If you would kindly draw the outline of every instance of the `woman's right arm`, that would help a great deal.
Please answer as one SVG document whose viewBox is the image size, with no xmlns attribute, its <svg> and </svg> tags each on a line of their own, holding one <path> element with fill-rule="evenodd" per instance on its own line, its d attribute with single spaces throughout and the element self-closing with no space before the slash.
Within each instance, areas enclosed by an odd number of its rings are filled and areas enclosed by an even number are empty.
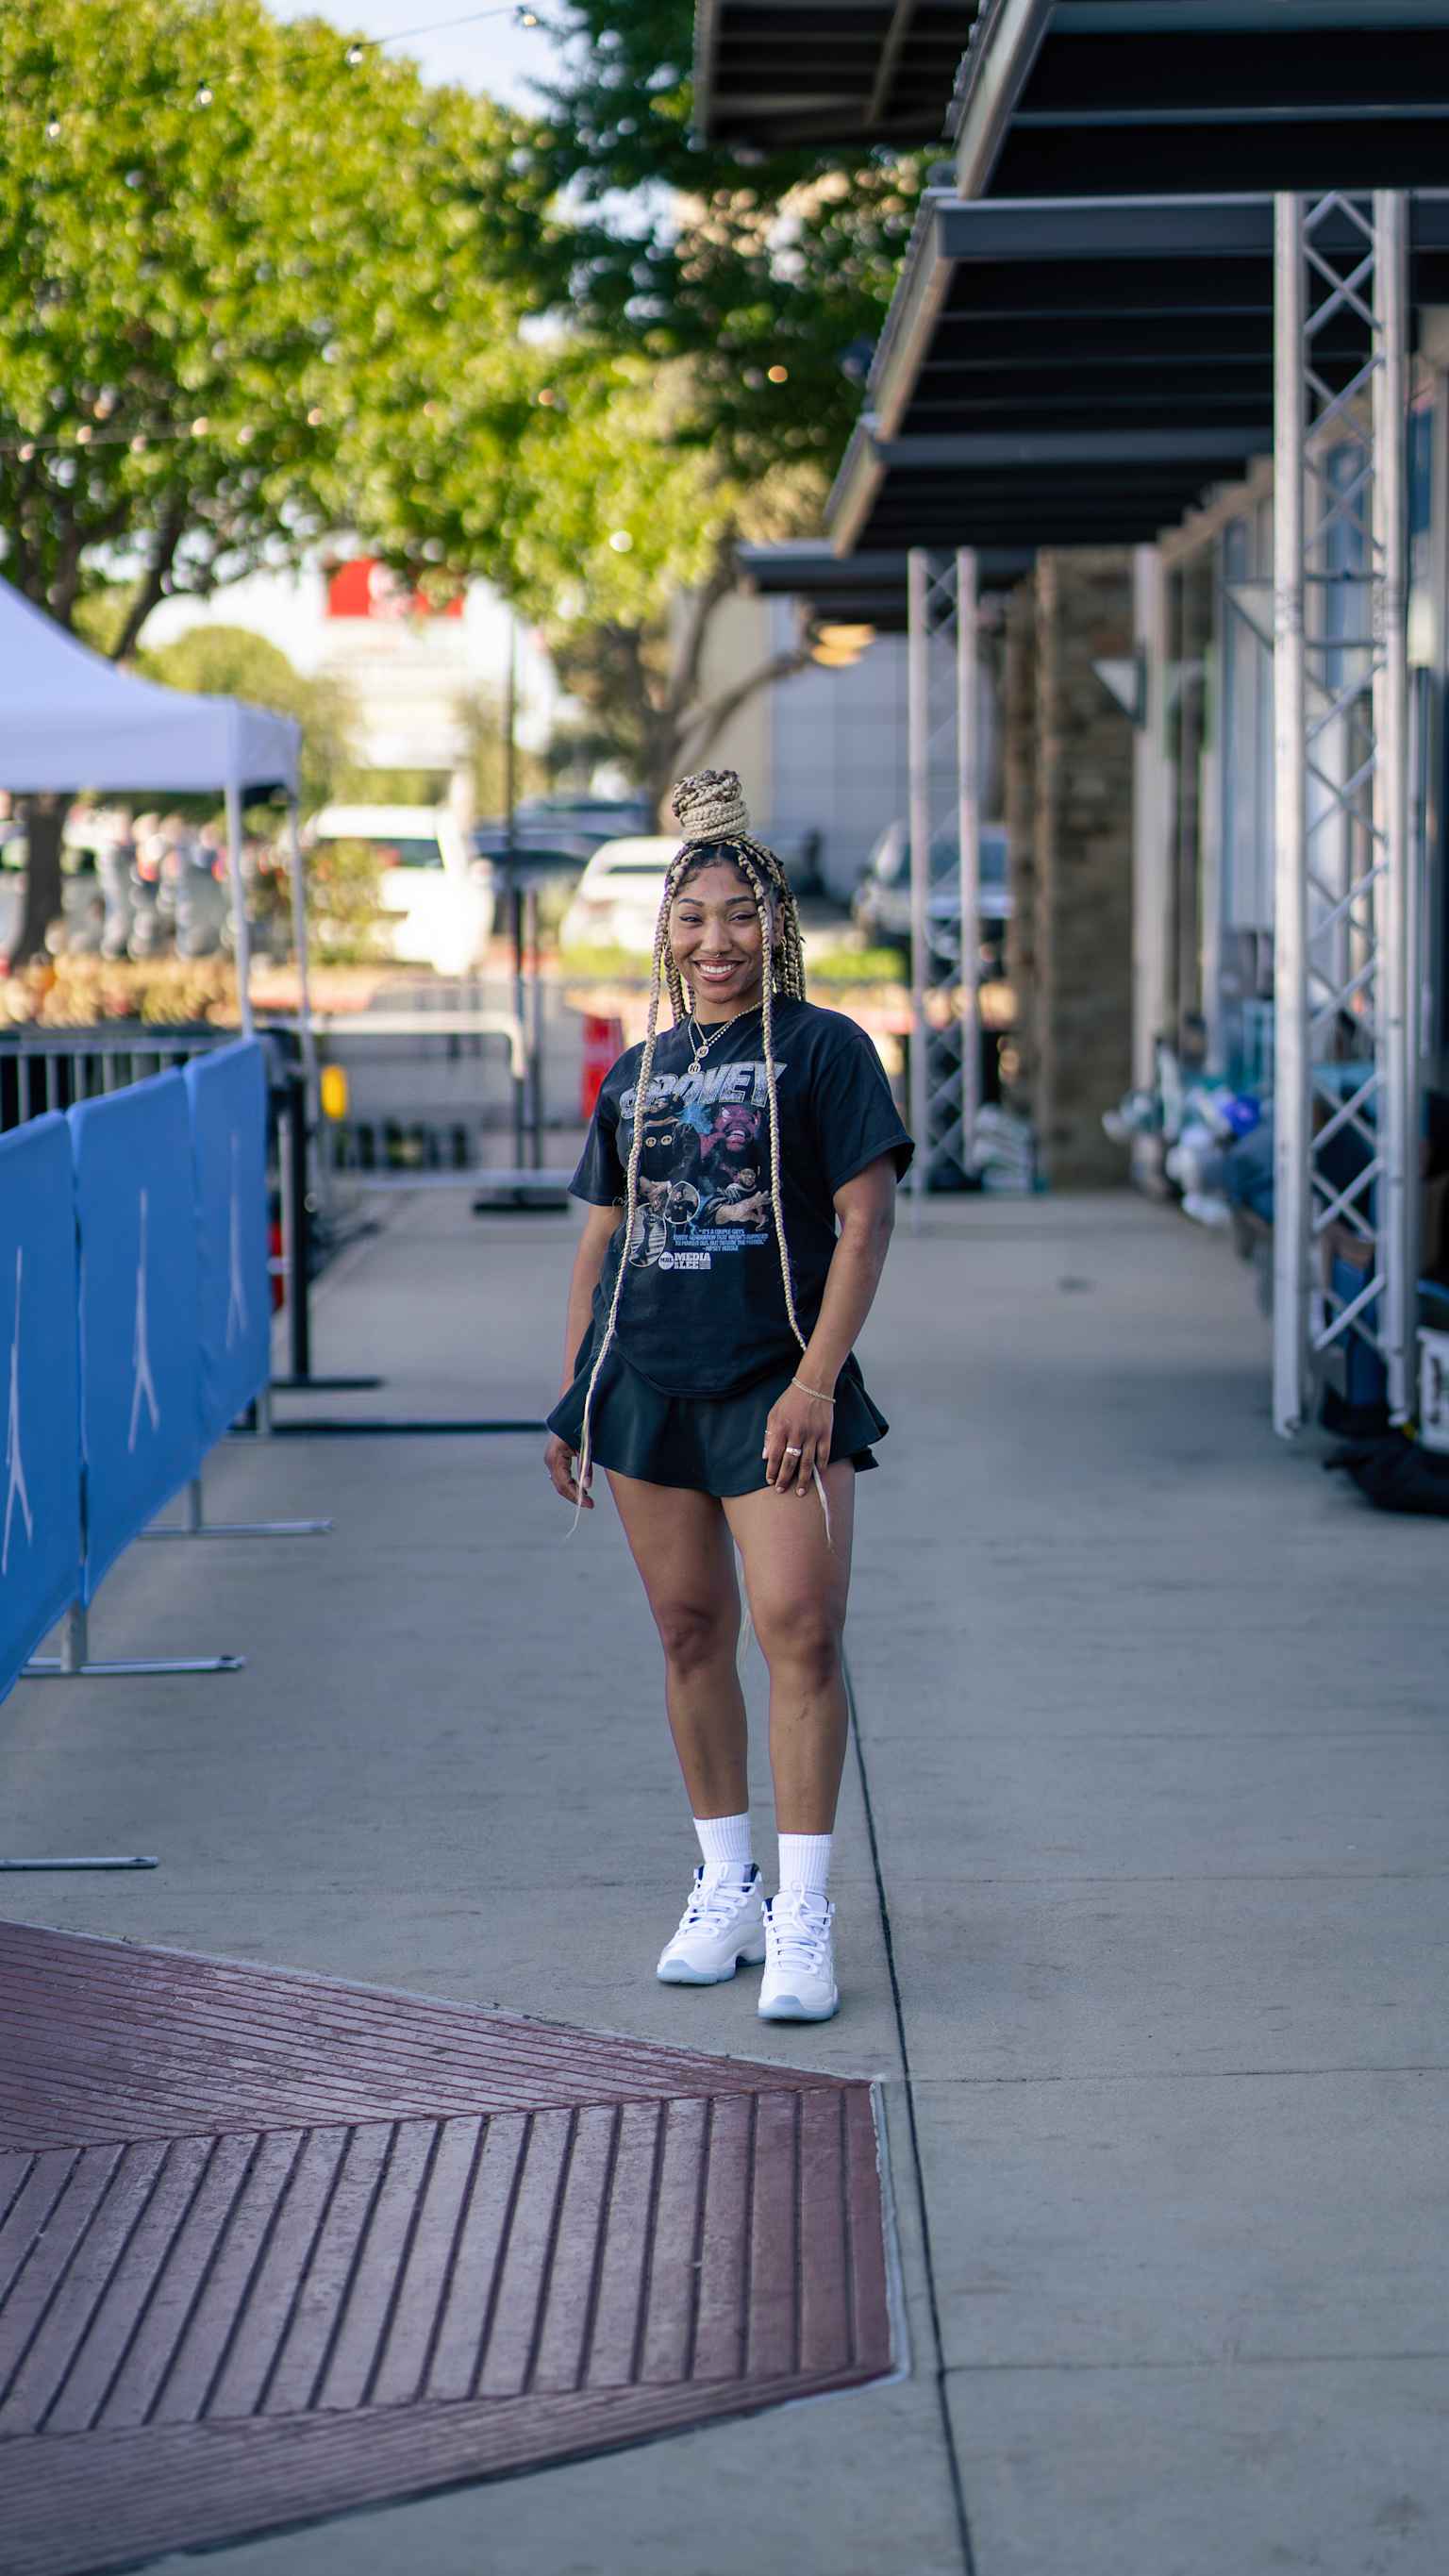
<svg viewBox="0 0 1449 2576">
<path fill-rule="evenodd" d="M 572 1383 L 574 1359 L 589 1324 L 594 1294 L 601 1275 L 608 1246 L 624 1217 L 622 1207 L 590 1205 L 587 1210 L 569 1287 L 561 1394 Z"/>
<path fill-rule="evenodd" d="M 570 1280 L 561 1394 L 573 1381 L 573 1362 L 589 1323 L 593 1297 L 599 1280 L 609 1243 L 624 1217 L 622 1207 L 589 1205 Z M 584 1509 L 593 1509 L 592 1494 L 580 1495 L 573 1471 L 575 1454 L 557 1434 L 549 1434 L 544 1460 L 556 1492 L 573 1506 L 581 1501 Z"/>
</svg>

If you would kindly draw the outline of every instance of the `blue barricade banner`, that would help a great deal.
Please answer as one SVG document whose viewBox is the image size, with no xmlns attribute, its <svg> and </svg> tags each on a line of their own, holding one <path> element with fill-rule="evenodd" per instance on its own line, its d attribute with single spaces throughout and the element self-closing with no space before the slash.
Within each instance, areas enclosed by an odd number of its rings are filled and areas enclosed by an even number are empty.
<svg viewBox="0 0 1449 2576">
<path fill-rule="evenodd" d="M 263 1045 L 255 1039 L 230 1045 L 191 1061 L 184 1074 L 190 1105 L 196 1183 L 200 1340 L 200 1416 L 203 1447 L 213 1444 L 269 1381 L 271 1326 L 266 1159 L 267 1083 Z"/>
<path fill-rule="evenodd" d="M 80 1420 L 76 1318 L 77 1276 L 75 1197 L 71 1141 L 65 1118 L 49 1114 L 0 1139 L 0 1404 L 5 1418 L 0 1508 L 0 1698 L 46 1632 L 78 1597 L 81 1583 Z"/>
<path fill-rule="evenodd" d="M 198 1470 L 203 1452 L 199 1399 L 198 1274 L 191 1132 L 185 1080 L 173 1071 L 70 1109 L 80 1241 L 80 1345 L 82 1445 L 86 1468 L 84 1598 L 88 1603 L 117 1555 Z"/>
</svg>

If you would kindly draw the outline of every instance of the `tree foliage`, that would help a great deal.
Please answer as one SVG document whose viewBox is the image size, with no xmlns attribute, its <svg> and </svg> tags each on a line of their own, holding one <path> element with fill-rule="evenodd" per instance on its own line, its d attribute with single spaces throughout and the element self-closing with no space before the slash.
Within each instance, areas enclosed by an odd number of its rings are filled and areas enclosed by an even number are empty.
<svg viewBox="0 0 1449 2576">
<path fill-rule="evenodd" d="M 113 650 L 128 653 L 156 599 L 169 590 L 208 592 L 262 563 L 297 562 L 321 533 L 365 518 L 379 438 L 408 436 L 444 384 L 473 394 L 507 376 L 519 310 L 521 234 L 540 217 L 542 176 L 519 162 L 520 122 L 461 90 L 426 89 L 414 67 L 370 49 L 349 66 L 339 32 L 313 20 L 282 26 L 250 0 L 32 0 L 0 13 L 0 366 L 0 516 L 6 577 L 68 626 L 83 589 L 107 574 L 128 578 L 131 596 Z"/>
<path fill-rule="evenodd" d="M 692 0 L 566 0 L 567 65 L 540 120 L 423 82 L 414 64 L 369 46 L 350 64 L 344 36 L 318 20 L 279 24 L 254 0 L 27 0 L 0 13 L 0 570 L 66 626 L 87 620 L 87 596 L 106 589 L 105 649 L 129 656 L 161 596 L 210 593 L 254 568 L 303 562 L 321 538 L 346 530 L 417 580 L 489 577 L 543 633 L 578 707 L 577 728 L 657 794 L 730 710 L 701 685 L 708 617 L 731 585 L 733 540 L 811 525 L 860 398 L 840 358 L 877 332 L 919 189 L 921 156 L 776 154 L 748 166 L 689 132 Z M 52 817 L 36 830 L 30 930 L 45 919 Z M 801 658 L 786 652 L 744 677 L 736 701 Z"/>
<path fill-rule="evenodd" d="M 548 24 L 566 42 L 565 71 L 546 91 L 547 121 L 534 146 L 570 220 L 526 240 L 542 287 L 590 328 L 653 361 L 687 360 L 691 402 L 679 429 L 745 474 L 807 459 L 832 472 L 860 406 L 859 364 L 881 327 L 934 147 L 925 133 L 919 150 L 793 150 L 749 154 L 703 142 L 691 128 L 694 0 L 572 0 Z"/>
<path fill-rule="evenodd" d="M 577 334 L 550 346 L 530 345 L 531 399 L 520 405 L 506 515 L 497 517 L 467 471 L 467 441 L 437 455 L 436 471 L 397 488 L 378 522 L 382 541 L 404 560 L 430 549 L 450 563 L 475 561 L 486 544 L 494 576 L 540 635 L 580 715 L 564 729 L 562 749 L 580 756 L 621 761 L 644 790 L 659 800 L 682 765 L 703 755 L 734 704 L 801 663 L 804 648 L 771 657 L 716 699 L 701 687 L 711 612 L 737 585 L 734 550 L 738 537 L 791 533 L 814 517 L 819 477 L 811 468 L 776 468 L 750 485 L 681 430 L 690 404 L 689 370 L 682 361 L 663 371 Z"/>
</svg>

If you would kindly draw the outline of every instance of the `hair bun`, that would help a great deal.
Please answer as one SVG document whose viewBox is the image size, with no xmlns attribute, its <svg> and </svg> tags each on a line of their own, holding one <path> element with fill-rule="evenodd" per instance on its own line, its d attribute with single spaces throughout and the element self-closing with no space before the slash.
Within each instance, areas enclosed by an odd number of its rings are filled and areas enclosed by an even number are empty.
<svg viewBox="0 0 1449 2576">
<path fill-rule="evenodd" d="M 673 790 L 671 810 L 687 843 L 737 840 L 749 836 L 750 820 L 739 777 L 734 771 L 707 769 L 681 779 Z"/>
</svg>

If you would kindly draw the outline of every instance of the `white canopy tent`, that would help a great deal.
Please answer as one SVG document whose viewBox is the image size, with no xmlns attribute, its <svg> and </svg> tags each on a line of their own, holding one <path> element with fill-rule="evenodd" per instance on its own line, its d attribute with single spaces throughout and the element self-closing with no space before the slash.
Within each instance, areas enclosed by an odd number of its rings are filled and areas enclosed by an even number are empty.
<svg viewBox="0 0 1449 2576">
<path fill-rule="evenodd" d="M 185 693 L 132 676 L 82 644 L 0 578 L 0 786 L 16 794 L 77 791 L 201 793 L 219 788 L 224 792 L 238 988 L 243 1030 L 251 1034 L 250 951 L 241 855 L 241 803 L 245 791 L 281 787 L 287 795 L 294 927 L 301 987 L 301 1021 L 305 1046 L 309 1029 L 305 901 L 298 829 L 299 725 L 292 719 L 232 698 Z"/>
</svg>

